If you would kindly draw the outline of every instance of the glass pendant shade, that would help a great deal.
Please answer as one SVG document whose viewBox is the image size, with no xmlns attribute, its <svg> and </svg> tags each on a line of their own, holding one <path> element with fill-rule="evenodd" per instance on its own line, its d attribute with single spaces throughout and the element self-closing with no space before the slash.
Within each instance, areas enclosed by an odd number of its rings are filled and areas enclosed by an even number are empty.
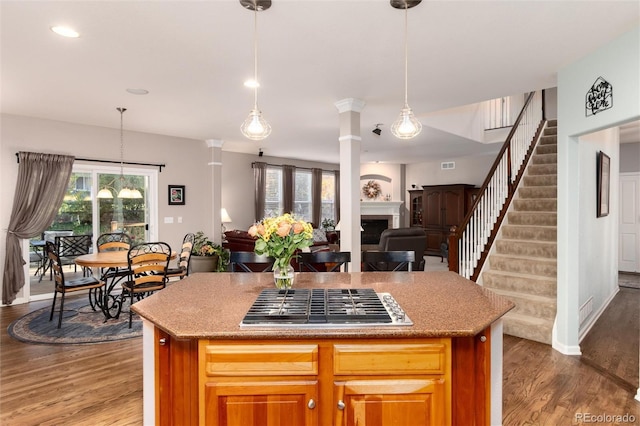
<svg viewBox="0 0 640 426">
<path fill-rule="evenodd" d="M 400 139 L 410 139 L 418 135 L 422 129 L 422 125 L 415 117 L 411 108 L 407 105 L 405 105 L 396 121 L 391 125 L 391 131 L 393 135 Z"/>
<path fill-rule="evenodd" d="M 243 135 L 249 139 L 254 140 L 260 140 L 264 139 L 270 135 L 271 131 L 271 127 L 267 121 L 262 117 L 262 112 L 256 109 L 252 109 L 249 115 L 243 123 L 241 127 L 241 131 Z"/>
<path fill-rule="evenodd" d="M 124 198 L 126 199 L 133 198 L 132 193 L 132 192 L 129 188 L 125 187 L 121 189 L 118 194 L 118 198 Z"/>
<path fill-rule="evenodd" d="M 139 199 L 143 198 L 143 197 L 140 191 L 136 189 L 132 189 L 134 190 L 131 190 L 131 194 L 132 194 L 131 198 L 135 199 Z"/>
<path fill-rule="evenodd" d="M 109 189 L 105 188 L 104 188 L 100 190 L 97 195 L 97 198 L 102 199 L 113 199 L 113 195 Z"/>
</svg>

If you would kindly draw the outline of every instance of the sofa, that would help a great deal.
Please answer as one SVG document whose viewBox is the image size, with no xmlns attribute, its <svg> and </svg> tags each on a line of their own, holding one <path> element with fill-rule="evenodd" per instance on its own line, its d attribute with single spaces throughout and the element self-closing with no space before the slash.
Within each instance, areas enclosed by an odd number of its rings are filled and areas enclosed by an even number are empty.
<svg viewBox="0 0 640 426">
<path fill-rule="evenodd" d="M 425 263 L 424 258 L 424 253 L 426 246 L 426 233 L 423 228 L 415 227 L 403 228 L 387 229 L 382 232 L 377 250 L 380 251 L 404 251 L 413 250 L 415 253 L 415 261 L 412 265 L 413 271 L 420 271 L 424 270 Z"/>
</svg>

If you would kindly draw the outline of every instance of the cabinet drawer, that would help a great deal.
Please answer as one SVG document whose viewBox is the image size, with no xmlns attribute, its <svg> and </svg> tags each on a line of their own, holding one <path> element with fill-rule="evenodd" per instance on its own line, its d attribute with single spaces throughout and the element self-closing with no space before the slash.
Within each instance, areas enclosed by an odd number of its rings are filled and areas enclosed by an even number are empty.
<svg viewBox="0 0 640 426">
<path fill-rule="evenodd" d="M 220 345 L 201 343 L 205 375 L 210 377 L 217 376 L 241 376 L 258 375 L 262 376 L 289 375 L 318 375 L 318 346 L 297 344 L 291 345 L 280 344 L 256 345 Z"/>
<path fill-rule="evenodd" d="M 409 374 L 445 374 L 448 346 L 444 343 L 427 344 L 356 344 L 334 345 L 334 375 L 356 375 L 365 374 L 386 375 Z"/>
</svg>

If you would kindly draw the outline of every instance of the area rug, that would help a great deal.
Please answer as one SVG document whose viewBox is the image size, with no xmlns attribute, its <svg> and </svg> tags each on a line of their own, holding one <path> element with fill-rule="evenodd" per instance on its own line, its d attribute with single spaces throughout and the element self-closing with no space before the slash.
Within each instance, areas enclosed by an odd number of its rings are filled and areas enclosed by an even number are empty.
<svg viewBox="0 0 640 426">
<path fill-rule="evenodd" d="M 628 273 L 624 273 L 620 272 L 619 274 L 618 285 L 621 287 L 640 289 L 640 274 Z"/>
<path fill-rule="evenodd" d="M 93 311 L 86 300 L 66 301 L 61 328 L 57 328 L 59 311 L 55 311 L 53 320 L 49 322 L 50 307 L 42 308 L 25 315 L 11 323 L 8 328 L 8 334 L 12 337 L 25 343 L 48 344 L 87 344 L 102 343 L 139 337 L 142 335 L 142 322 L 138 316 L 134 315 L 132 329 L 128 328 L 129 312 L 123 312 L 118 319 L 110 319 L 105 322 L 105 318 L 101 310 Z M 58 300 L 56 307 L 60 306 Z"/>
</svg>

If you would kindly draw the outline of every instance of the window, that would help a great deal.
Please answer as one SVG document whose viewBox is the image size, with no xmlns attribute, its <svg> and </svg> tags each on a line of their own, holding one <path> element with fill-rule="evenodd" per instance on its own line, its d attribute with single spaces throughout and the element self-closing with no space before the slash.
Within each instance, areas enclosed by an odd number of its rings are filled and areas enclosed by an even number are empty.
<svg viewBox="0 0 640 426">
<path fill-rule="evenodd" d="M 296 170 L 295 175 L 294 206 L 294 212 L 295 216 L 308 222 L 312 222 L 312 174 L 310 170 L 305 169 L 301 170 Z"/>
<path fill-rule="evenodd" d="M 336 192 L 335 183 L 336 185 L 335 174 L 332 172 L 323 172 L 322 177 L 321 206 L 321 220 L 326 219 L 331 219 L 336 220 Z"/>
<path fill-rule="evenodd" d="M 282 177 L 282 169 L 279 167 L 267 167 L 266 174 L 265 203 L 265 209 L 263 217 L 277 216 L 283 213 L 283 200 Z"/>
</svg>

